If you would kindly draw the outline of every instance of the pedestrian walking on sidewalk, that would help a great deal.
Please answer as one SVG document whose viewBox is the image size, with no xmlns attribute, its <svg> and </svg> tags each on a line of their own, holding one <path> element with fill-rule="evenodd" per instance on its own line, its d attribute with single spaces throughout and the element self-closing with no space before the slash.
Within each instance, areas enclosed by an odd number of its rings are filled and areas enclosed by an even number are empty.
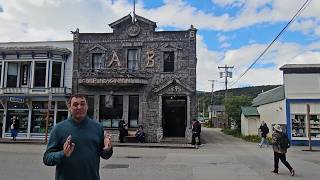
<svg viewBox="0 0 320 180">
<path fill-rule="evenodd" d="M 269 129 L 267 125 L 264 121 L 262 121 L 260 127 L 259 126 L 259 131 L 261 135 L 261 142 L 259 143 L 259 147 L 262 148 L 264 144 L 265 145 L 268 146 L 267 135 L 269 133 Z"/>
<path fill-rule="evenodd" d="M 71 116 L 65 120 L 56 125 L 51 132 L 47 148 L 44 154 L 43 159 L 44 164 L 50 166 L 56 166 L 55 180 L 100 180 L 99 170 L 100 160 L 100 156 L 104 159 L 108 159 L 112 156 L 113 152 L 110 135 L 104 135 L 104 130 L 101 124 L 87 116 L 88 105 L 86 99 L 83 95 L 72 95 L 68 102 L 68 106 Z"/>
<path fill-rule="evenodd" d="M 287 134 L 283 133 L 283 131 L 280 125 L 275 125 L 274 128 L 274 132 L 272 135 L 272 143 L 274 154 L 274 169 L 272 172 L 276 174 L 278 174 L 279 166 L 279 158 L 283 164 L 287 167 L 290 172 L 291 176 L 293 176 L 295 175 L 295 171 L 294 170 L 288 162 L 287 163 L 286 156 L 287 150 L 290 146 L 290 142 L 287 136 Z"/>
</svg>

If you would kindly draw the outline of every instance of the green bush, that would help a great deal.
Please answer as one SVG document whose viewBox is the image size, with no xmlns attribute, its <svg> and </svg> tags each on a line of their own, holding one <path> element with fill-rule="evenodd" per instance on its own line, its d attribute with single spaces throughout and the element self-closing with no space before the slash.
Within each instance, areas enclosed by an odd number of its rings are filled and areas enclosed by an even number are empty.
<svg viewBox="0 0 320 180">
<path fill-rule="evenodd" d="M 245 140 L 245 141 L 258 143 L 262 140 L 261 139 L 258 135 L 246 135 L 248 136 L 244 136 L 241 138 Z"/>
<path fill-rule="evenodd" d="M 221 131 L 226 134 L 229 135 L 231 135 L 238 138 L 241 138 L 246 141 L 250 142 L 259 143 L 261 141 L 261 137 L 260 137 L 257 135 L 246 135 L 248 136 L 242 135 L 240 131 L 236 129 L 229 129 L 225 128 L 227 129 L 222 129 Z M 271 144 L 271 140 L 273 140 L 269 137 L 267 137 L 267 140 L 269 144 Z"/>
<path fill-rule="evenodd" d="M 242 136 L 239 130 L 237 129 L 232 129 L 224 128 L 226 129 L 222 129 L 222 132 L 228 135 L 231 135 L 235 137 L 241 138 Z"/>
</svg>

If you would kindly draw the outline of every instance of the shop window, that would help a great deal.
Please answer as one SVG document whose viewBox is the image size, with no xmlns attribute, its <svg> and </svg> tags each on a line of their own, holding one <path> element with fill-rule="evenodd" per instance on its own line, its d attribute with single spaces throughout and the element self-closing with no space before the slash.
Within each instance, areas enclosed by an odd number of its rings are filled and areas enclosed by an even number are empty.
<svg viewBox="0 0 320 180">
<path fill-rule="evenodd" d="M 56 123 L 58 123 L 68 118 L 68 109 L 67 105 L 65 101 L 58 101 L 57 104 L 57 112 Z"/>
<path fill-rule="evenodd" d="M 7 87 L 17 87 L 18 71 L 18 65 L 17 63 L 13 63 L 9 62 L 8 64 L 7 79 Z"/>
<path fill-rule="evenodd" d="M 68 110 L 68 109 L 67 105 L 65 101 L 58 101 L 57 104 L 58 107 L 56 108 L 61 109 Z"/>
<path fill-rule="evenodd" d="M 61 87 L 61 75 L 62 63 L 60 62 L 53 62 L 52 65 L 52 72 L 51 87 Z"/>
<path fill-rule="evenodd" d="M 2 104 L 0 104 L 0 136 L 1 138 L 3 126 L 4 124 L 3 120 L 4 116 L 4 110 Z"/>
<path fill-rule="evenodd" d="M 48 116 L 48 133 L 50 132 L 54 124 L 54 104 L 53 100 L 51 103 L 51 107 L 49 113 L 49 117 L 48 114 L 48 102 L 46 101 L 33 101 L 32 104 L 33 111 L 32 109 L 31 127 L 30 132 L 33 133 L 45 133 L 47 116 Z"/>
<path fill-rule="evenodd" d="M 48 109 L 48 101 L 33 101 L 32 104 L 32 108 L 35 109 L 44 109 L 44 110 Z M 51 101 L 51 110 L 55 110 L 54 109 L 55 102 L 53 101 Z"/>
<path fill-rule="evenodd" d="M 34 79 L 34 86 L 37 87 L 45 87 L 46 77 L 46 62 L 36 62 L 35 65 L 35 69 L 34 74 L 35 72 Z"/>
<path fill-rule="evenodd" d="M 129 72 L 131 72 L 133 70 L 138 70 L 138 49 L 128 49 L 127 56 L 127 67 Z"/>
<path fill-rule="evenodd" d="M 101 95 L 100 98 L 100 106 L 99 115 L 100 121 L 104 127 L 111 128 L 117 128 L 118 126 L 118 122 L 122 119 L 123 115 L 123 96 L 119 95 L 114 96 L 108 95 Z"/>
<path fill-rule="evenodd" d="M 320 138 L 320 115 L 310 115 L 310 131 L 311 137 L 318 138 Z"/>
<path fill-rule="evenodd" d="M 174 52 L 170 51 L 171 52 L 164 52 L 164 60 L 163 71 L 166 72 L 174 72 Z"/>
<path fill-rule="evenodd" d="M 101 59 L 103 58 L 102 53 L 93 53 L 92 56 L 92 68 L 93 70 L 97 70 L 102 69 L 103 60 Z"/>
<path fill-rule="evenodd" d="M 139 111 L 139 96 L 135 96 L 131 95 L 133 96 L 129 96 L 129 123 L 128 123 L 130 128 L 134 128 L 138 127 Z"/>
<path fill-rule="evenodd" d="M 17 103 L 8 101 L 7 106 L 8 109 L 28 109 L 28 106 L 24 103 Z M 25 102 L 25 100 L 21 98 L 23 102 L 24 100 Z"/>
<path fill-rule="evenodd" d="M 7 111 L 6 126 L 6 132 L 9 133 L 10 131 L 10 127 L 12 123 L 12 120 L 15 116 L 16 120 L 16 124 L 18 124 L 18 132 L 21 133 L 27 133 L 28 121 L 29 110 L 27 109 L 10 109 Z"/>
<path fill-rule="evenodd" d="M 306 115 L 300 115 L 295 114 L 291 115 L 292 119 L 291 117 L 292 127 L 291 125 L 292 129 L 292 137 L 306 137 Z"/>
<path fill-rule="evenodd" d="M 30 132 L 33 133 L 45 133 L 46 127 L 47 115 L 48 111 L 45 109 L 36 109 L 32 111 L 31 127 Z M 54 111 L 49 111 L 48 122 L 48 132 L 49 134 L 52 129 L 54 124 Z"/>
<path fill-rule="evenodd" d="M 58 123 L 62 121 L 67 119 L 68 117 L 68 111 L 62 111 L 58 110 L 57 112 L 56 123 Z"/>
</svg>

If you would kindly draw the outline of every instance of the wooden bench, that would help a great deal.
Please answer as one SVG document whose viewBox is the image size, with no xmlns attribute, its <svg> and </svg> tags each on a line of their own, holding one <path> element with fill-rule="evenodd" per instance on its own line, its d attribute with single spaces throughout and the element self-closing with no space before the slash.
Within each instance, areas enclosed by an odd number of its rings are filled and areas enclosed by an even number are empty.
<svg viewBox="0 0 320 180">
<path fill-rule="evenodd" d="M 136 131 L 134 130 L 129 130 L 128 133 L 128 135 L 124 137 L 124 141 L 127 142 L 136 142 L 136 136 L 135 138 Z"/>
</svg>

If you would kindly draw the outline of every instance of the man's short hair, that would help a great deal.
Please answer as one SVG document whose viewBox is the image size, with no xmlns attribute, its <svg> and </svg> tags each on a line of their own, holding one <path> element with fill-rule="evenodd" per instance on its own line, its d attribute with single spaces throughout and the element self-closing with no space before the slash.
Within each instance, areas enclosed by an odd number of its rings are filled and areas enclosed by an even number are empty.
<svg viewBox="0 0 320 180">
<path fill-rule="evenodd" d="M 68 105 L 71 105 L 71 102 L 72 98 L 75 98 L 73 97 L 78 98 L 85 98 L 86 100 L 86 95 L 82 94 L 73 94 L 69 97 L 68 101 Z"/>
</svg>

